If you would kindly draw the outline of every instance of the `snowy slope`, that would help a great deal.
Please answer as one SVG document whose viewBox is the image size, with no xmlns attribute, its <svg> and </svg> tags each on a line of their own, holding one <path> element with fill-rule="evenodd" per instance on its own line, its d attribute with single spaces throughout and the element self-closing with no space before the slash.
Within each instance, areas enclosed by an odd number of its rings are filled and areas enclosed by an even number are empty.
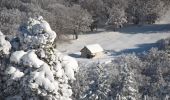
<svg viewBox="0 0 170 100">
<path fill-rule="evenodd" d="M 165 38 L 170 37 L 170 25 L 147 25 L 143 26 L 133 26 L 125 28 L 122 29 L 117 32 L 109 31 L 105 31 L 99 32 L 92 34 L 80 35 L 78 40 L 73 40 L 69 43 L 65 43 L 58 45 L 58 49 L 67 54 L 69 54 L 75 57 L 79 58 L 80 52 L 79 52 L 85 45 L 94 44 L 98 43 L 99 44 L 104 48 L 106 52 L 110 52 L 107 54 L 110 56 L 115 56 L 119 55 L 123 53 L 141 52 L 146 51 L 152 47 L 157 46 L 153 43 L 155 43 L 159 40 Z"/>
</svg>

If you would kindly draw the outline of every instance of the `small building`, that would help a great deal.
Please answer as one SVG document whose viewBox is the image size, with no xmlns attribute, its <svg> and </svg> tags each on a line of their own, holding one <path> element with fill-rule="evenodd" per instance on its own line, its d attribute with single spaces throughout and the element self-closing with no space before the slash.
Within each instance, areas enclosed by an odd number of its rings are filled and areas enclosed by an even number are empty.
<svg viewBox="0 0 170 100">
<path fill-rule="evenodd" d="M 102 51 L 104 51 L 102 47 L 98 44 L 91 44 L 93 45 L 88 45 L 86 46 L 82 49 L 81 49 L 80 53 L 81 51 L 81 57 L 88 58 L 99 58 L 103 56 L 104 52 Z"/>
</svg>

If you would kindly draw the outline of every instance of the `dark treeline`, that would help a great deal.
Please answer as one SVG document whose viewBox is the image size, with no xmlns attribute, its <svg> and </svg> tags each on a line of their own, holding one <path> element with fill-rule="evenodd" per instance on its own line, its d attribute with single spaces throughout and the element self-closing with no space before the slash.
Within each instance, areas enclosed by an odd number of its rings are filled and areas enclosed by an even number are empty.
<svg viewBox="0 0 170 100">
<path fill-rule="evenodd" d="M 16 34 L 20 24 L 22 24 L 29 17 L 34 17 L 40 15 L 44 17 L 50 24 L 53 30 L 55 30 L 59 37 L 62 34 L 71 34 L 75 32 L 83 32 L 90 31 L 90 27 L 91 29 L 96 25 L 112 25 L 114 29 L 115 28 L 122 27 L 126 24 L 152 24 L 157 20 L 158 20 L 160 16 L 164 14 L 168 8 L 170 3 L 170 1 L 166 0 L 0 0 L 0 28 L 3 33 L 7 35 L 8 34 L 12 35 Z"/>
</svg>

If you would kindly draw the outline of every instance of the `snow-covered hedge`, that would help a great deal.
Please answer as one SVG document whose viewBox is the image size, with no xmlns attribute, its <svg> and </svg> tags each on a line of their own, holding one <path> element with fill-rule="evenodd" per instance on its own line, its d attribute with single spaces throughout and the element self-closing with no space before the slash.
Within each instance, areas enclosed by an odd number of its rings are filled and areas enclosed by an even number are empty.
<svg viewBox="0 0 170 100">
<path fill-rule="evenodd" d="M 28 22 L 22 26 L 21 25 L 19 36 L 18 34 L 16 38 L 12 40 L 11 44 L 5 40 L 5 36 L 0 32 L 0 44 L 1 58 L 2 66 L 0 72 L 1 83 L 0 84 L 1 89 L 0 98 L 2 100 L 6 99 L 7 100 L 15 100 L 13 99 L 20 100 L 71 100 L 72 90 L 70 84 L 69 86 L 69 81 L 75 80 L 74 74 L 78 71 L 78 65 L 76 60 L 71 57 L 64 55 L 55 49 L 53 46 L 54 39 L 56 38 L 56 33 L 51 29 L 49 24 L 41 17 L 36 18 L 29 18 Z M 17 37 L 20 41 L 15 41 Z M 12 49 L 10 48 L 12 43 Z"/>
</svg>

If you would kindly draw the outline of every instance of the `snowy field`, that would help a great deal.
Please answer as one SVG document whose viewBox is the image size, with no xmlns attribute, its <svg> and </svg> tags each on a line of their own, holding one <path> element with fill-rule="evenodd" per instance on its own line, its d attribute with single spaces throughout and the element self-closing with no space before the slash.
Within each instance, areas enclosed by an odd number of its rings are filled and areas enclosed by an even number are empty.
<svg viewBox="0 0 170 100">
<path fill-rule="evenodd" d="M 146 51 L 153 47 L 156 47 L 156 44 L 155 44 L 158 40 L 170 37 L 170 25 L 168 24 L 156 24 L 154 25 L 136 26 L 127 27 L 117 31 L 118 32 L 103 30 L 105 29 L 98 29 L 98 31 L 93 33 L 82 35 L 80 35 L 78 40 L 71 40 L 71 42 L 69 42 L 58 45 L 58 49 L 62 52 L 78 59 L 79 60 L 88 60 L 86 59 L 80 58 L 80 52 L 79 52 L 85 45 L 94 44 L 98 43 L 99 44 L 103 47 L 106 53 L 106 55 L 102 58 L 100 59 L 108 59 L 113 58 L 124 53 L 133 53 L 133 52 L 137 53 L 141 52 Z M 69 37 L 72 38 L 72 36 Z"/>
</svg>

